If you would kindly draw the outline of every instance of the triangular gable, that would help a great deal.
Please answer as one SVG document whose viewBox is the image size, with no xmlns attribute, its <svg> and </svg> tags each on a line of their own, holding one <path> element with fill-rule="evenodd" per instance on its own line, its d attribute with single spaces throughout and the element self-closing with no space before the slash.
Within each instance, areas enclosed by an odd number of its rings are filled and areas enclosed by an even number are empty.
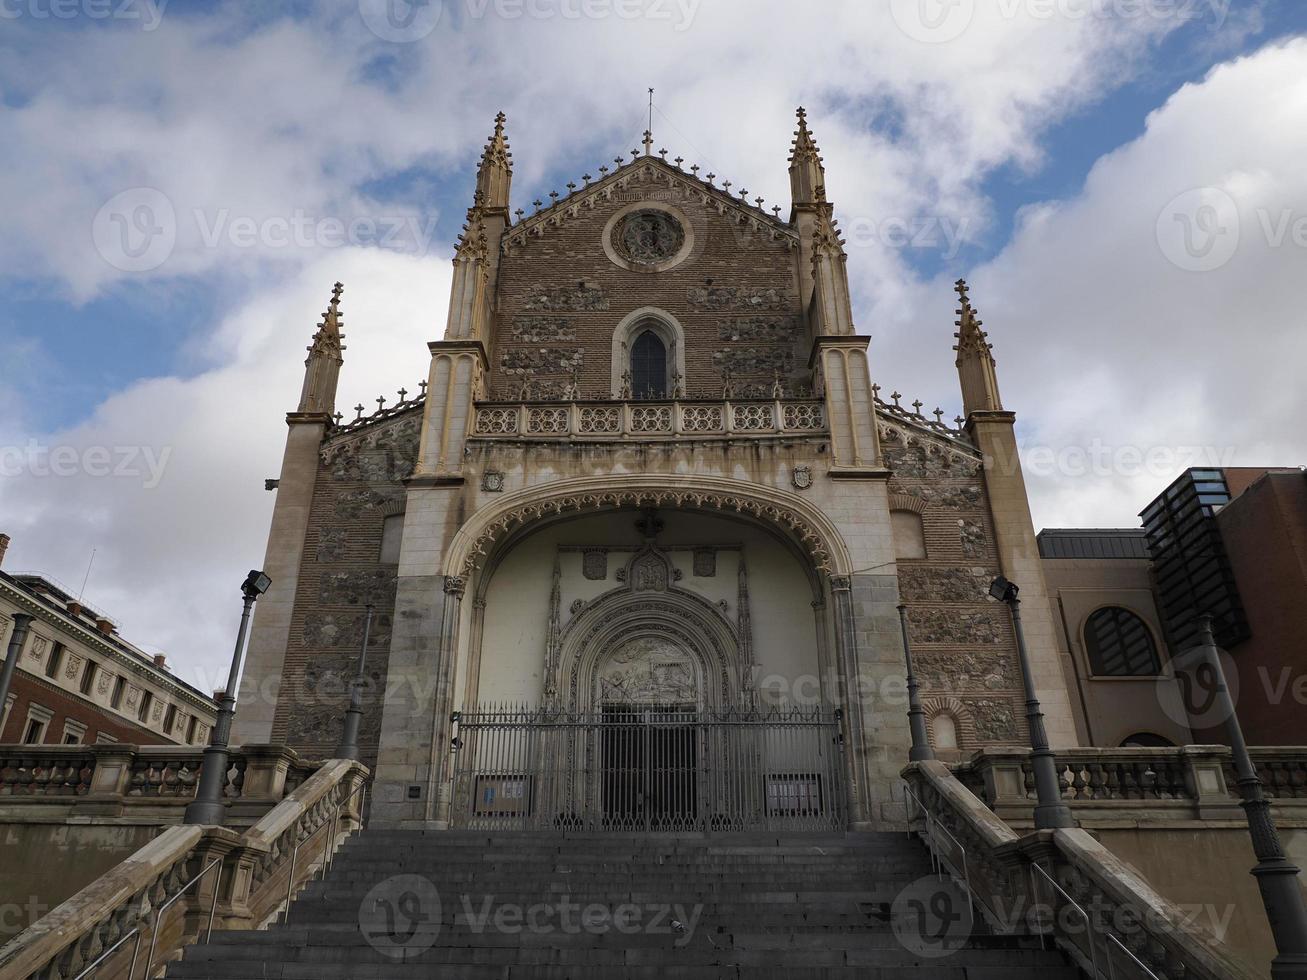
<svg viewBox="0 0 1307 980">
<path fill-rule="evenodd" d="M 722 216 L 731 215 L 737 222 L 750 224 L 753 231 L 767 231 L 773 240 L 786 239 L 798 244 L 798 232 L 777 216 L 768 213 L 754 203 L 732 195 L 725 189 L 702 179 L 659 157 L 639 156 L 545 208 L 511 226 L 504 234 L 503 251 L 525 246 L 531 239 L 544 237 L 550 230 L 612 198 L 613 194 L 628 187 L 638 178 L 653 179 L 675 190 L 682 190 L 698 197 L 703 206 L 712 206 Z"/>
</svg>

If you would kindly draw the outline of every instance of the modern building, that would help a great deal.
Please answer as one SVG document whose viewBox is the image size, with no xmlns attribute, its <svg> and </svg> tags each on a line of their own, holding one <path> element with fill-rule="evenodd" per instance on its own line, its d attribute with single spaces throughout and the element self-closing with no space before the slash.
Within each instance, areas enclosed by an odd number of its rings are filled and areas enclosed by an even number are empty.
<svg viewBox="0 0 1307 980">
<path fill-rule="evenodd" d="M 265 563 L 273 588 L 257 605 L 246 675 L 249 691 L 236 718 L 237 739 L 285 742 L 313 756 L 333 749 L 370 604 L 364 759 L 376 769 L 373 823 L 437 827 L 466 825 L 744 827 L 789 815 L 824 825 L 893 826 L 904 817 L 900 771 L 908 750 L 899 605 L 904 603 L 933 739 L 946 754 L 1027 743 L 1022 689 L 1011 619 L 987 588 L 999 573 L 1020 585 L 1036 684 L 1055 745 L 1077 745 L 1071 690 L 1049 607 L 1009 412 L 999 395 L 994 356 L 964 283 L 958 283 L 955 357 L 964 414 L 952 422 L 874 381 L 887 370 L 867 357 L 870 339 L 853 321 L 844 250 L 817 145 L 801 110 L 789 161 L 792 206 L 767 210 L 729 182 L 646 147 L 575 181 L 531 215 L 511 205 L 512 163 L 501 115 L 481 158 L 465 230 L 456 250 L 451 300 L 443 337 L 430 342 L 420 388 L 347 419 L 335 404 L 343 348 L 338 284 L 309 349 L 300 401 L 292 412 Z"/>
<path fill-rule="evenodd" d="M 1195 617 L 1207 611 L 1215 616 L 1217 639 L 1236 671 L 1238 705 L 1246 736 L 1255 745 L 1301 744 L 1307 731 L 1307 473 L 1301 468 L 1229 468 L 1188 470 L 1143 511 L 1159 606 L 1172 649 L 1183 650 L 1191 646 Z M 1199 741 L 1223 740 L 1223 731 L 1210 725 L 1194 732 Z"/>
<path fill-rule="evenodd" d="M 8 651 L 16 614 L 32 617 L 0 719 L 0 743 L 53 744 L 108 743 L 205 745 L 216 716 L 216 705 L 211 697 L 178 679 L 169 671 L 164 655 L 150 655 L 121 637 L 111 619 L 73 596 L 48 578 L 33 574 L 0 571 L 0 651 Z"/>
<path fill-rule="evenodd" d="M 1191 668 L 1199 615 L 1212 615 L 1246 737 L 1254 745 L 1300 745 L 1307 730 L 1307 475 L 1301 468 L 1236 468 L 1188 469 L 1142 511 L 1142 529 L 1048 529 L 1038 535 L 1061 649 L 1068 654 L 1081 740 L 1092 745 L 1219 743 L 1227 738 L 1222 726 L 1203 712 L 1210 685 Z"/>
<path fill-rule="evenodd" d="M 1083 744 L 1103 747 L 1181 745 L 1193 741 L 1187 713 L 1180 706 L 1180 690 L 1173 674 L 1167 671 L 1171 656 L 1153 588 L 1152 566 L 1143 529 L 1045 529 L 1037 535 L 1057 631 L 1058 648 L 1065 653 L 1075 702 L 1077 727 Z"/>
</svg>

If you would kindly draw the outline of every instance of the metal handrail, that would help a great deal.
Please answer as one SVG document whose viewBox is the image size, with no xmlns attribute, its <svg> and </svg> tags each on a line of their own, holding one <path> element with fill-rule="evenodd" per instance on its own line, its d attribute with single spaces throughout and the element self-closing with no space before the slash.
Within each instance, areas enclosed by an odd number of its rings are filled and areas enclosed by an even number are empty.
<svg viewBox="0 0 1307 980">
<path fill-rule="evenodd" d="M 222 858 L 216 858 L 193 878 L 174 895 L 158 906 L 154 914 L 154 922 L 151 932 L 151 942 L 143 980 L 149 980 L 152 969 L 159 925 L 164 911 L 178 900 L 196 883 L 215 867 L 219 869 L 208 919 L 205 941 L 207 944 L 211 938 L 214 916 L 219 898 L 222 876 Z M 131 980 L 130 972 L 127 980 Z"/>
<path fill-rule="evenodd" d="M 935 827 L 943 831 L 958 849 L 962 856 L 963 874 L 963 884 L 967 892 L 969 901 L 980 906 L 996 925 L 1002 925 L 1002 920 L 975 892 L 969 879 L 969 867 L 966 848 L 956 836 L 933 817 L 930 811 L 915 793 L 909 785 L 905 784 L 905 791 L 925 817 L 927 822 L 927 833 L 932 834 Z M 930 852 L 938 878 L 939 869 L 944 863 L 944 859 L 931 847 Z M 950 868 L 951 876 L 957 877 L 956 869 Z"/>
<path fill-rule="evenodd" d="M 1085 910 L 1041 867 L 1037 863 L 1031 862 L 1031 873 L 1032 895 L 1037 898 L 1038 892 L 1035 876 L 1036 871 L 1043 876 L 1056 891 L 1060 893 L 1069 905 L 1085 919 L 1091 969 L 1095 978 L 1100 975 L 1097 967 L 1094 937 L 1094 930 L 1093 921 Z M 1044 930 L 1040 929 L 1041 947 L 1043 947 Z M 1056 914 L 1054 914 L 1054 924 L 1056 920 Z"/>
<path fill-rule="evenodd" d="M 341 810 L 351 800 L 361 792 L 366 792 L 367 782 L 362 782 L 337 804 L 330 821 L 325 821 L 305 837 L 295 843 L 293 850 L 287 877 L 287 887 L 285 903 L 283 911 L 283 924 L 288 921 L 295 881 L 294 875 L 299 849 L 329 825 L 333 828 L 328 841 L 334 840 Z M 332 850 L 324 854 L 320 869 L 324 877 L 331 864 Z M 360 804 L 360 822 L 362 818 L 363 804 Z"/>
<path fill-rule="evenodd" d="M 1081 906 L 1038 864 L 1032 863 L 1032 884 L 1034 880 L 1033 873 L 1037 871 L 1062 895 L 1071 906 L 1085 918 L 1088 929 L 1088 936 L 1092 968 L 1098 977 L 1098 973 L 1094 951 L 1093 935 L 1095 931 L 1093 921 Z M 1111 932 L 1103 931 L 1101 935 L 1107 942 L 1114 944 L 1124 952 L 1153 980 L 1161 979 Z M 1106 957 L 1109 980 L 1114 980 L 1115 975 L 1109 945 Z"/>
<path fill-rule="evenodd" d="M 1113 934 L 1107 933 L 1106 938 L 1117 946 L 1154 980 L 1159 980 L 1161 979 Z M 1109 948 L 1108 959 L 1109 977 L 1113 979 L 1115 975 L 1112 966 L 1112 961 Z"/>
<path fill-rule="evenodd" d="M 150 945 L 143 980 L 148 980 L 152 969 L 159 925 L 164 912 L 216 866 L 220 868 L 215 884 L 214 895 L 210 908 L 205 939 L 206 944 L 211 938 L 214 918 L 219 897 L 222 877 L 221 867 L 222 859 L 217 857 L 172 896 L 154 910 Z M 104 951 L 72 980 L 82 980 L 98 969 L 100 965 L 129 940 L 135 937 L 136 941 L 127 974 L 127 980 L 134 978 L 142 936 L 141 927 L 137 926 Z"/>
<path fill-rule="evenodd" d="M 97 969 L 101 963 L 134 936 L 136 937 L 136 943 L 133 950 L 133 954 L 128 973 L 129 980 L 133 975 L 139 952 L 141 937 L 140 927 L 135 927 L 110 947 L 101 953 L 99 957 L 73 978 L 73 980 L 82 980 Z"/>
</svg>

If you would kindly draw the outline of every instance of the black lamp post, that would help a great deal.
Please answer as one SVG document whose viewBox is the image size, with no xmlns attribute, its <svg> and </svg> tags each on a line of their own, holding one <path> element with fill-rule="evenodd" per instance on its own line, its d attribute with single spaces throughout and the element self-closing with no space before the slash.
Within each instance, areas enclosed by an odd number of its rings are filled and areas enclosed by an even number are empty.
<svg viewBox="0 0 1307 980">
<path fill-rule="evenodd" d="M 374 611 L 374 605 L 367 604 L 362 643 L 359 655 L 355 676 L 351 683 L 349 702 L 345 715 L 341 741 L 336 752 L 336 757 L 342 759 L 357 760 L 359 755 L 359 734 L 362 716 L 362 694 L 365 683 L 365 667 L 367 650 Z"/>
<path fill-rule="evenodd" d="M 1032 750 L 1031 761 L 1036 783 L 1037 800 L 1034 815 L 1036 829 L 1071 828 L 1077 826 L 1069 808 L 1062 798 L 1054 754 L 1049 746 L 1040 703 L 1037 697 L 1022 626 L 1018 586 L 1000 575 L 991 584 L 989 591 L 992 597 L 1005 603 L 1010 610 L 1015 634 L 1026 701 L 1026 713 Z"/>
<path fill-rule="evenodd" d="M 1214 682 L 1215 709 L 1224 716 L 1240 793 L 1258 863 L 1251 872 L 1257 881 L 1277 949 L 1271 968 L 1273 980 L 1307 979 L 1307 907 L 1298 880 L 1300 869 L 1286 858 L 1261 781 L 1251 759 L 1225 676 L 1213 633 L 1211 615 L 1203 615 L 1198 620 L 1203 660 L 1211 669 Z"/>
<path fill-rule="evenodd" d="M 3 707 L 6 703 L 14 672 L 24 644 L 28 635 L 30 624 L 33 618 L 29 613 L 15 613 L 12 618 L 13 628 L 8 645 L 6 658 L 0 670 L 0 719 L 3 715 Z M 20 731 L 18 738 L 23 737 Z"/>
<path fill-rule="evenodd" d="M 229 738 L 249 622 L 254 602 L 269 589 L 271 578 L 261 570 L 251 570 L 242 584 L 243 608 L 228 679 L 208 746 L 204 750 L 202 767 L 195 797 L 185 810 L 184 823 L 189 824 L 219 825 L 223 822 L 225 811 L 223 796 L 229 765 Z"/>
<path fill-rule="evenodd" d="M 908 711 L 911 739 L 909 760 L 914 762 L 934 760 L 936 756 L 930 744 L 925 719 L 925 713 L 919 698 L 919 686 L 915 677 L 910 644 L 907 617 L 907 606 L 900 603 L 897 607 L 899 614 L 903 642 L 906 672 L 906 681 L 909 703 Z"/>
</svg>

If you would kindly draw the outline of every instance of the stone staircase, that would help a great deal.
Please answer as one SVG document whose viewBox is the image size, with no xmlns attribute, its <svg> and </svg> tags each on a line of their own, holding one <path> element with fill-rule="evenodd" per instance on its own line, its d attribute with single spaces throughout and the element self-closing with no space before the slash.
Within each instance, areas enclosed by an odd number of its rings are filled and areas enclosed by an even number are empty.
<svg viewBox="0 0 1307 980">
<path fill-rule="evenodd" d="M 292 905 L 287 922 L 262 931 L 215 932 L 209 944 L 189 946 L 165 974 L 170 978 L 324 978 L 427 978 L 591 980 L 765 978 L 873 978 L 877 980 L 1069 980 L 1082 977 L 1059 952 L 1041 950 L 1036 938 L 992 935 L 981 923 L 958 922 L 958 899 L 939 899 L 925 846 L 903 834 L 580 835 L 368 830 L 346 841 L 324 879 L 310 883 Z"/>
</svg>

